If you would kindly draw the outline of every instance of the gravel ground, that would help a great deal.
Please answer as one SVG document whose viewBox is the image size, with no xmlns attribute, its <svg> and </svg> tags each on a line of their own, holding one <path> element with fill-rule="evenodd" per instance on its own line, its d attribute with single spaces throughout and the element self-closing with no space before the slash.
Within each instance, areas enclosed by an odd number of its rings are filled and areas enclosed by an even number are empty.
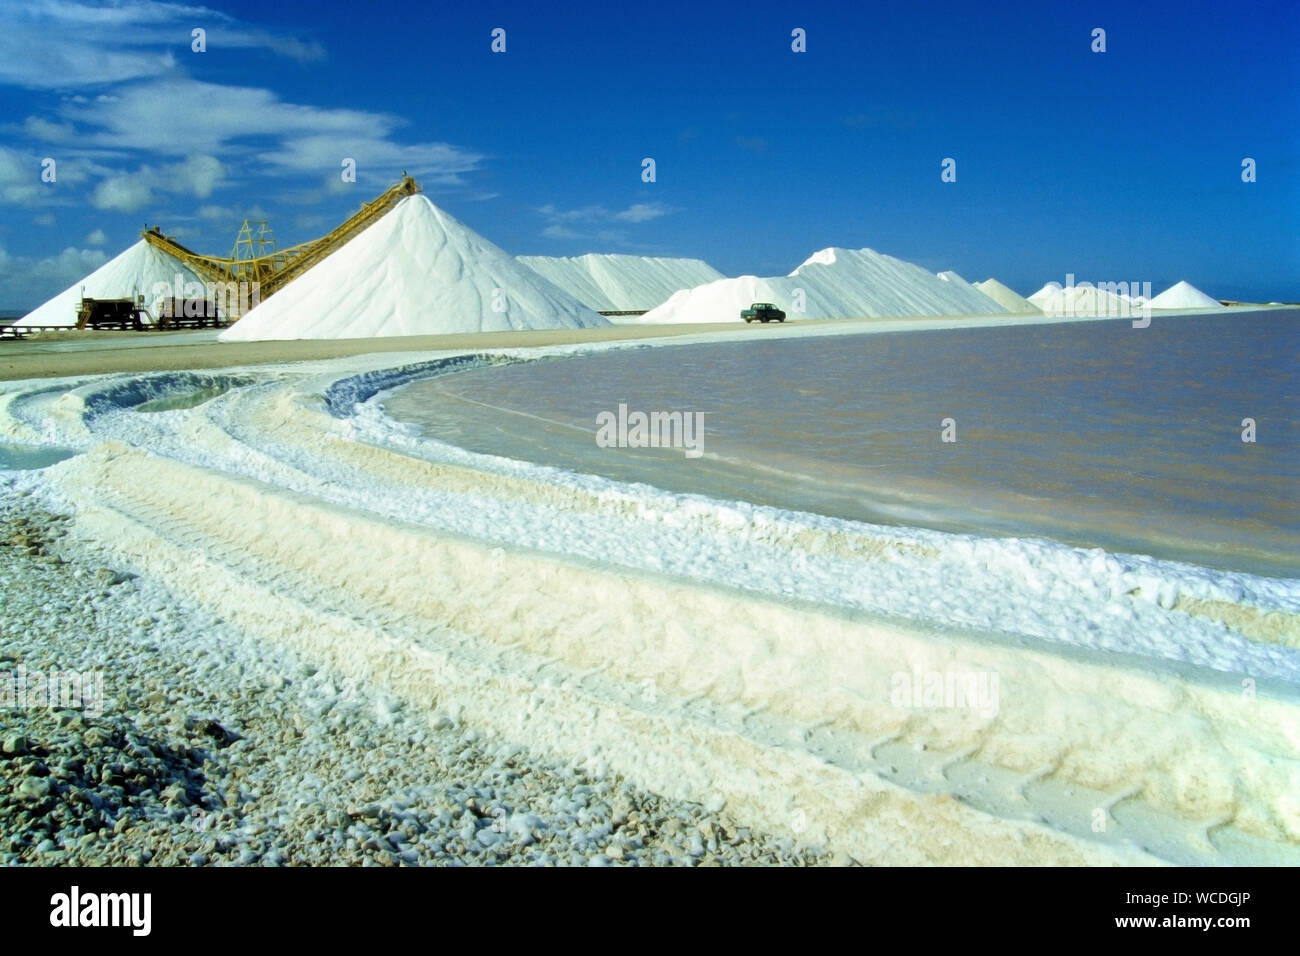
<svg viewBox="0 0 1300 956">
<path fill-rule="evenodd" d="M 692 865 L 845 863 L 781 837 L 751 832 L 700 805 L 670 801 L 580 767 L 557 763 L 448 719 L 410 708 L 334 676 L 177 599 L 159 584 L 107 566 L 63 536 L 64 518 L 40 510 L 0 479 L 0 680 L 19 670 L 102 671 L 104 708 L 0 707 L 0 863 L 100 865 L 394 865 L 425 864 Z"/>
</svg>

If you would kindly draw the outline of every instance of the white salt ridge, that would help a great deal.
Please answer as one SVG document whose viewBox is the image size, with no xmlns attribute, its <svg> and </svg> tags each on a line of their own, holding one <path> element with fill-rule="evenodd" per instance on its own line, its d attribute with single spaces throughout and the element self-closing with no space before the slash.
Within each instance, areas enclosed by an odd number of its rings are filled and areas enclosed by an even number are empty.
<svg viewBox="0 0 1300 956">
<path fill-rule="evenodd" d="M 1007 313 L 1039 313 L 1040 309 L 1033 303 L 994 278 L 990 278 L 974 284 L 976 289 L 1002 306 Z"/>
<path fill-rule="evenodd" d="M 1149 304 L 1152 309 L 1224 309 L 1222 304 L 1185 281 L 1180 281 L 1153 298 Z"/>
<path fill-rule="evenodd" d="M 1003 308 L 954 273 L 934 275 L 919 266 L 868 249 L 856 250 L 829 248 L 815 253 L 786 277 L 764 278 L 749 276 L 720 280 L 677 293 L 643 318 L 648 323 L 676 323 L 740 321 L 739 312 L 755 301 L 770 301 L 786 311 L 791 318 L 844 318 L 924 315 L 1002 314 Z M 798 291 L 802 291 L 803 312 L 798 311 Z"/>
<path fill-rule="evenodd" d="M 83 296 L 94 298 L 126 298 L 144 295 L 146 307 L 156 319 L 158 313 L 159 299 L 174 294 L 178 274 L 183 285 L 200 282 L 197 276 L 178 260 L 141 240 L 70 287 L 44 303 L 15 323 L 15 327 L 75 326 L 80 302 Z M 166 293 L 154 294 L 155 288 L 162 285 L 169 287 Z"/>
<path fill-rule="evenodd" d="M 371 226 L 252 310 L 219 337 L 223 341 L 357 338 L 528 329 L 574 328 L 606 325 L 606 320 L 436 206 L 424 195 L 408 196 Z"/>
<path fill-rule="evenodd" d="M 624 311 L 649 310 L 665 302 L 673 293 L 724 278 L 723 274 L 704 261 L 697 259 L 604 254 L 588 254 L 574 257 L 518 256 L 520 261 L 592 309 L 598 311 Z"/>
</svg>

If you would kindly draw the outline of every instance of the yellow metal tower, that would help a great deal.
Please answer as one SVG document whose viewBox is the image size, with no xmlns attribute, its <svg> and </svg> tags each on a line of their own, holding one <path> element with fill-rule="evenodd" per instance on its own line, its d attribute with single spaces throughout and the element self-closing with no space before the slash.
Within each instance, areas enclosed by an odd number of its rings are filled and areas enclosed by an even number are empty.
<svg viewBox="0 0 1300 956">
<path fill-rule="evenodd" d="M 180 261 L 206 283 L 224 286 L 231 283 L 256 283 L 257 299 L 265 299 L 347 242 L 390 210 L 405 197 L 419 193 L 421 189 L 413 178 L 406 176 L 375 199 L 362 205 L 360 210 L 325 236 L 280 250 L 266 220 L 244 220 L 229 258 L 209 256 L 194 252 L 167 236 L 156 226 L 141 233 L 146 241 Z M 233 309 L 226 312 L 231 321 L 239 316 Z"/>
</svg>

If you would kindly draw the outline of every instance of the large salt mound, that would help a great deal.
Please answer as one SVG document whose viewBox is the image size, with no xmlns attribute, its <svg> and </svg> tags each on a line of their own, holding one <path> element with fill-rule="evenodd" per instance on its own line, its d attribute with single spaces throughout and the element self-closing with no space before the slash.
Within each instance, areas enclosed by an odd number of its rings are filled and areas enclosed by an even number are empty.
<svg viewBox="0 0 1300 956">
<path fill-rule="evenodd" d="M 13 325 L 20 327 L 75 326 L 81 298 L 125 298 L 143 295 L 149 312 L 156 318 L 160 298 L 174 293 L 177 276 L 181 278 L 182 285 L 201 282 L 197 276 L 177 260 L 142 239 L 125 251 L 73 285 L 41 305 Z M 169 291 L 154 294 L 155 287 L 166 285 Z"/>
<path fill-rule="evenodd" d="M 641 321 L 651 323 L 693 323 L 739 321 L 739 312 L 756 302 L 769 302 L 777 305 L 794 317 L 791 307 L 791 284 L 787 278 L 770 279 L 745 275 L 733 278 L 724 278 L 697 287 L 676 292 L 663 304 L 642 317 Z"/>
<path fill-rule="evenodd" d="M 973 288 L 955 273 L 937 276 L 914 264 L 869 249 L 853 250 L 831 248 L 815 253 L 788 276 L 795 286 L 805 289 L 811 316 L 815 307 L 826 317 L 987 314 L 1001 311 L 997 304 Z"/>
<path fill-rule="evenodd" d="M 220 336 L 222 341 L 353 338 L 526 329 L 589 327 L 607 325 L 607 321 L 442 210 L 423 195 L 408 196 L 375 223 L 256 307 Z"/>
<path fill-rule="evenodd" d="M 1207 295 L 1185 281 L 1180 281 L 1150 300 L 1149 306 L 1154 309 L 1219 309 L 1224 308 L 1220 302 Z"/>
<path fill-rule="evenodd" d="M 705 284 L 723 278 L 721 273 L 700 259 L 652 257 L 608 254 L 588 254 L 574 257 L 518 256 L 520 261 L 595 311 L 626 311 L 649 310 L 663 303 L 675 292 Z"/>
<path fill-rule="evenodd" d="M 1078 317 L 1128 317 L 1139 314 L 1142 300 L 1116 294 L 1106 289 L 1100 289 L 1090 284 L 1065 288 L 1054 282 L 1049 282 L 1028 299 L 1047 316 Z"/>
<path fill-rule="evenodd" d="M 721 280 L 678 293 L 644 317 L 644 321 L 657 323 L 739 321 L 739 311 L 755 301 L 770 301 L 786 311 L 791 318 L 841 318 L 926 315 L 998 314 L 1005 310 L 953 273 L 938 277 L 915 265 L 868 249 L 852 250 L 829 248 L 814 254 L 786 277 L 762 278 L 750 276 Z M 802 313 L 795 308 L 800 290 L 804 307 Z"/>
<path fill-rule="evenodd" d="M 1038 313 L 1042 311 L 1034 304 L 994 278 L 990 278 L 974 284 L 979 291 L 1002 306 L 1009 313 Z"/>
</svg>

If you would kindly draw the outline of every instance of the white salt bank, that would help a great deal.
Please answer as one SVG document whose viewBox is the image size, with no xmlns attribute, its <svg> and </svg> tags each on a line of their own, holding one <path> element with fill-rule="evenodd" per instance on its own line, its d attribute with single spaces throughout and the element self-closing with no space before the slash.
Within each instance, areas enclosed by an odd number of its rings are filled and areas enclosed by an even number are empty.
<svg viewBox="0 0 1300 956">
<path fill-rule="evenodd" d="M 133 298 L 144 295 L 146 307 L 154 317 L 158 316 L 159 300 L 174 293 L 179 275 L 181 286 L 201 280 L 178 260 L 141 239 L 134 245 L 20 319 L 14 326 L 33 328 L 76 325 L 81 298 Z"/>
<path fill-rule="evenodd" d="M 223 341 L 355 338 L 510 330 L 593 327 L 609 322 L 435 205 L 425 195 L 408 196 L 370 227 L 253 309 L 219 337 Z"/>
<path fill-rule="evenodd" d="M 1180 281 L 1153 298 L 1149 304 L 1152 309 L 1175 310 L 1219 309 L 1225 308 L 1222 304 L 1185 281 Z"/>
<path fill-rule="evenodd" d="M 518 256 L 518 260 L 595 311 L 647 311 L 663 303 L 677 291 L 698 286 L 724 278 L 723 274 L 701 259 L 650 257 L 610 254 L 587 254 L 575 257 Z"/>
</svg>

